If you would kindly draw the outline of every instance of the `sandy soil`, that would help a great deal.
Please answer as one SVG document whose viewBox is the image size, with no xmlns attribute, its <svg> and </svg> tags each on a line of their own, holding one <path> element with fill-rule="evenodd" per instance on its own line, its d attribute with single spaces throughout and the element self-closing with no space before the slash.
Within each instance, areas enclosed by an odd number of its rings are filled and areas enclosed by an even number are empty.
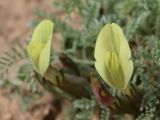
<svg viewBox="0 0 160 120">
<path fill-rule="evenodd" d="M 22 41 L 26 39 L 29 34 L 30 34 L 31 30 L 29 26 L 29 21 L 33 20 L 35 16 L 33 14 L 34 11 L 38 8 L 48 11 L 48 12 L 51 11 L 51 6 L 52 0 L 0 0 L 0 38 L 0 53 L 7 50 L 9 46 L 15 42 L 17 40 Z"/>
<path fill-rule="evenodd" d="M 0 92 L 0 120 L 56 120 L 60 120 L 59 117 L 57 117 L 61 110 L 61 100 L 60 100 L 56 98 L 52 95 L 48 93 L 44 96 L 38 100 L 36 100 L 33 104 L 28 110 L 23 112 L 21 108 L 20 102 L 21 104 L 21 99 L 18 99 L 18 97 L 14 99 L 11 99 L 10 95 L 9 95 L 12 91 L 8 89 L 2 89 L 1 87 Z"/>
</svg>

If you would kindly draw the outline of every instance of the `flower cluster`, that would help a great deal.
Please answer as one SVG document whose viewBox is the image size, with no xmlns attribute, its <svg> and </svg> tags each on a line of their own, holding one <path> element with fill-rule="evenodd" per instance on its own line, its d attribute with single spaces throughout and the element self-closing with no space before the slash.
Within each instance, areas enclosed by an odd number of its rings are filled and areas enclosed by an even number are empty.
<svg viewBox="0 0 160 120">
<path fill-rule="evenodd" d="M 95 67 L 97 71 L 104 81 L 110 86 L 117 89 L 122 90 L 126 88 L 133 72 L 133 63 L 131 59 L 131 51 L 127 41 L 121 29 L 117 24 L 113 23 L 111 24 L 106 24 L 101 30 L 99 34 L 96 42 L 94 55 L 96 60 L 95 63 Z M 28 52 L 33 64 L 35 70 L 43 76 L 43 75 L 46 71 L 49 65 L 50 59 L 51 42 L 52 38 L 52 33 L 54 25 L 54 23 L 49 20 L 44 20 L 37 26 L 34 32 L 31 40 L 28 47 Z"/>
</svg>

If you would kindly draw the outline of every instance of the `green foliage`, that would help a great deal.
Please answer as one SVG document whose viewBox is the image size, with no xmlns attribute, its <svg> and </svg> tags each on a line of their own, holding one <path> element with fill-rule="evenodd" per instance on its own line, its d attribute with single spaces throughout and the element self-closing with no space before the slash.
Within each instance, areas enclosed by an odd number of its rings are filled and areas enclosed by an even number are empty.
<svg viewBox="0 0 160 120">
<path fill-rule="evenodd" d="M 91 98 L 91 100 L 84 98 L 80 99 L 75 100 L 73 104 L 74 108 L 78 110 L 75 117 L 76 119 L 77 120 L 90 120 L 92 115 L 93 115 L 94 109 L 96 105 L 96 104 L 95 100 L 92 100 Z"/>
<path fill-rule="evenodd" d="M 27 52 L 23 44 L 18 42 L 17 43 L 13 45 L 11 49 L 4 53 L 0 55 L 0 69 L 1 75 L 2 77 L 0 86 L 3 87 L 7 87 L 11 89 L 12 91 L 10 95 L 11 98 L 15 99 L 15 97 L 21 99 L 21 103 L 19 103 L 23 105 L 21 107 L 23 111 L 27 110 L 30 107 L 35 100 L 41 96 L 42 96 L 42 92 L 38 92 L 37 89 L 37 87 L 38 83 L 37 78 L 33 73 L 32 68 L 29 62 Z M 29 93 L 28 88 L 30 89 L 30 93 L 26 95 L 23 95 L 22 90 L 22 89 L 26 89 Z M 10 74 L 11 73 L 16 75 L 13 78 Z M 25 87 L 25 86 L 26 82 L 28 86 Z M 34 96 L 33 93 L 36 93 Z M 24 88 L 21 87 L 24 86 Z"/>
<path fill-rule="evenodd" d="M 19 43 L 17 43 L 16 46 L 12 47 L 10 51 L 3 53 L 0 57 L 0 71 L 3 77 L 3 79 L 6 79 L 7 75 L 7 73 L 10 67 L 15 64 L 20 60 L 27 58 L 27 54 L 25 48 Z"/>
<path fill-rule="evenodd" d="M 102 106 L 101 105 L 100 114 L 100 120 L 110 120 L 110 116 L 109 118 L 110 114 L 110 110 L 109 109 Z"/>
<path fill-rule="evenodd" d="M 159 104 L 159 100 L 154 101 L 156 100 L 154 100 L 145 105 L 145 108 L 144 108 L 140 110 L 143 111 L 145 109 L 145 112 L 140 114 L 136 120 L 150 120 L 152 119 L 159 118 L 155 116 L 159 116 L 159 113 L 157 113 L 157 107 Z"/>
<path fill-rule="evenodd" d="M 95 100 L 91 100 L 84 98 L 83 98 L 79 100 L 78 99 L 74 101 L 73 106 L 74 104 L 74 108 L 80 109 L 84 110 L 83 109 L 89 110 L 88 109 L 94 108 L 96 105 L 96 104 Z"/>
<path fill-rule="evenodd" d="M 29 63 L 28 56 L 27 52 L 25 48 L 21 43 L 17 42 L 10 50 L 6 52 L 1 55 L 0 56 L 0 72 L 2 76 L 2 86 L 9 86 L 14 88 L 15 87 L 19 86 L 24 83 L 22 82 L 24 81 L 28 83 L 32 91 L 36 91 L 36 77 L 34 77 L 31 69 L 31 65 Z M 16 78 L 13 78 L 13 80 L 10 80 L 9 76 L 9 72 L 10 68 L 15 75 L 16 73 Z"/>
</svg>

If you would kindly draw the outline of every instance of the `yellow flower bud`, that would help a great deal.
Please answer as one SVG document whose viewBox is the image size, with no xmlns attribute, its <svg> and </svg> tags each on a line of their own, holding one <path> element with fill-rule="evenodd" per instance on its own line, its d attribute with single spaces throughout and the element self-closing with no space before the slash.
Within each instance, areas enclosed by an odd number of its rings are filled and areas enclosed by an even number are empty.
<svg viewBox="0 0 160 120">
<path fill-rule="evenodd" d="M 54 23 L 49 20 L 45 20 L 43 21 L 36 27 L 34 31 L 30 42 L 28 46 L 28 51 L 29 57 L 30 57 L 35 70 L 43 76 L 43 75 L 47 69 L 49 65 L 50 59 L 51 44 L 53 28 L 54 27 Z"/>
<path fill-rule="evenodd" d="M 117 89 L 122 90 L 126 88 L 132 75 L 133 71 L 133 63 L 131 59 L 131 51 L 126 38 L 125 37 L 122 30 L 117 24 L 113 23 L 111 24 L 106 24 L 101 30 L 99 34 L 96 42 L 94 56 L 96 60 L 95 65 L 95 67 L 97 71 L 104 81 L 110 86 Z"/>
</svg>

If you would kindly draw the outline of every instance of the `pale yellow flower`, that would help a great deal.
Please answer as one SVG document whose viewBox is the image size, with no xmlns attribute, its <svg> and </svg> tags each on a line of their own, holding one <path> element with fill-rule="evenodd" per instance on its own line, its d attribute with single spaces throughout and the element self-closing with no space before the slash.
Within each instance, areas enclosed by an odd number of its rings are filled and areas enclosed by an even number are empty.
<svg viewBox="0 0 160 120">
<path fill-rule="evenodd" d="M 35 70 L 43 76 L 43 75 L 47 69 L 49 65 L 50 61 L 51 44 L 53 28 L 54 27 L 54 23 L 49 20 L 45 20 L 43 21 L 39 24 L 38 25 L 35 29 L 33 33 L 32 38 L 28 46 L 28 51 L 29 57 L 30 57 Z"/>
<path fill-rule="evenodd" d="M 113 23 L 111 24 L 106 24 L 101 30 L 99 34 L 96 42 L 94 55 L 96 60 L 95 65 L 95 67 L 97 71 L 104 81 L 110 86 L 117 89 L 122 90 L 126 88 L 132 75 L 133 71 L 133 63 L 131 59 L 131 51 L 126 38 L 125 37 L 122 30 L 117 24 Z"/>
</svg>

